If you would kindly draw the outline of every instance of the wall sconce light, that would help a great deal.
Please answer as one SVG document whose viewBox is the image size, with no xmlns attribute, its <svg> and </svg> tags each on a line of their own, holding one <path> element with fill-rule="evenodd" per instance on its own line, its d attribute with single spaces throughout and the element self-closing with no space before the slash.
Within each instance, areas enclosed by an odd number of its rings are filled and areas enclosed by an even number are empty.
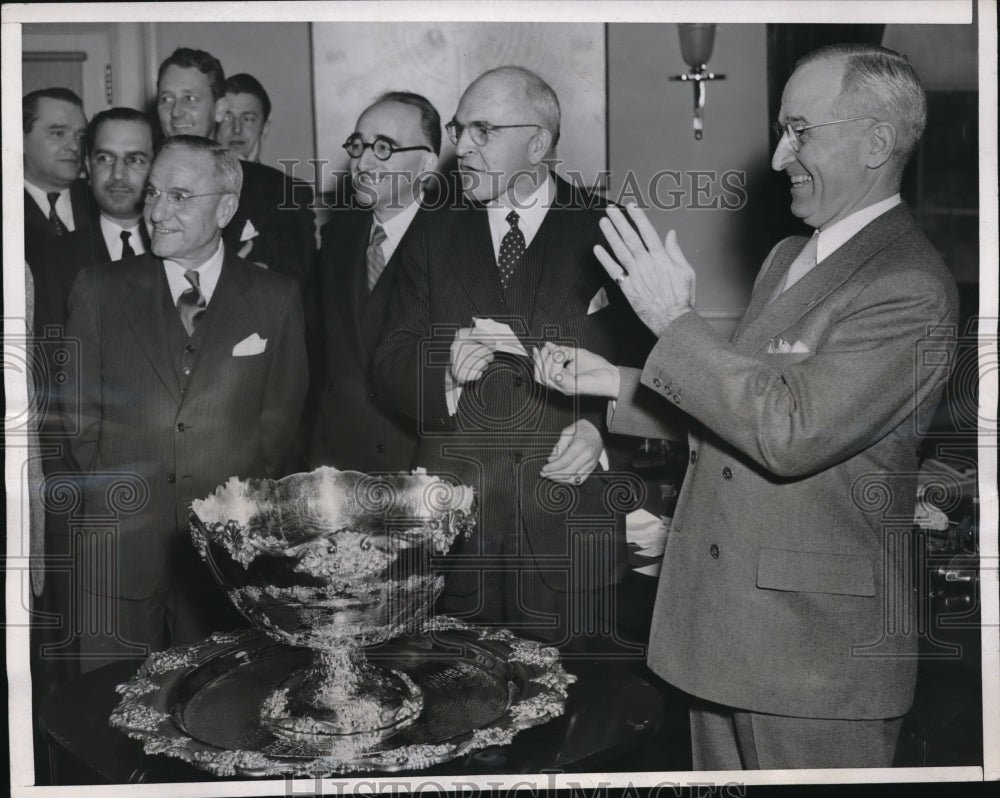
<svg viewBox="0 0 1000 798">
<path fill-rule="evenodd" d="M 704 23 L 678 24 L 682 55 L 690 70 L 687 74 L 671 76 L 669 80 L 693 82 L 694 92 L 694 105 L 693 126 L 695 139 L 701 140 L 703 132 L 703 111 L 705 103 L 707 81 L 725 79 L 725 75 L 712 73 L 707 70 L 707 64 L 713 49 L 716 24 Z"/>
</svg>

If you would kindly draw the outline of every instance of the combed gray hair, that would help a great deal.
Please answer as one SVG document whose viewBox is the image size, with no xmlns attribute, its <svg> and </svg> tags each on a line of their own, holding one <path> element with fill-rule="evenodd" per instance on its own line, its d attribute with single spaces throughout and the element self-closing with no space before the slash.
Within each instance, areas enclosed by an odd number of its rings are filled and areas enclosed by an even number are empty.
<svg viewBox="0 0 1000 798">
<path fill-rule="evenodd" d="M 492 69 L 480 75 L 476 82 L 489 76 L 511 78 L 519 84 L 529 107 L 536 113 L 541 125 L 551 133 L 552 141 L 550 149 L 554 149 L 560 137 L 561 109 L 557 95 L 550 85 L 535 73 L 523 67 L 512 65 L 507 65 Z"/>
<path fill-rule="evenodd" d="M 165 138 L 160 145 L 159 152 L 169 149 L 185 149 L 191 151 L 207 152 L 211 157 L 213 165 L 213 176 L 218 190 L 222 192 L 230 192 L 240 196 L 243 180 L 243 171 L 238 157 L 228 149 L 213 140 L 204 137 L 191 135 L 178 135 Z"/>
<path fill-rule="evenodd" d="M 918 76 L 906 57 L 894 51 L 873 45 L 853 44 L 836 44 L 821 48 L 803 57 L 795 67 L 822 59 L 843 60 L 845 67 L 840 94 L 836 103 L 837 112 L 846 117 L 871 115 L 875 118 L 893 123 L 897 134 L 895 156 L 904 164 L 916 147 L 926 125 L 926 97 Z"/>
</svg>

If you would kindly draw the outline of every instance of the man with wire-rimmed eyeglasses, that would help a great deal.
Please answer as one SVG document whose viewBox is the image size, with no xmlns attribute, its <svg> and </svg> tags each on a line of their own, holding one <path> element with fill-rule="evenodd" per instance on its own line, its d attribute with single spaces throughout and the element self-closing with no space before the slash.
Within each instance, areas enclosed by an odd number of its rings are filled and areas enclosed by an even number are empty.
<svg viewBox="0 0 1000 798">
<path fill-rule="evenodd" d="M 327 465 L 369 473 L 408 470 L 416 447 L 416 423 L 382 401 L 372 382 L 371 367 L 396 279 L 401 249 L 440 199 L 428 194 L 427 182 L 434 176 L 442 139 L 440 115 L 424 96 L 398 90 L 383 95 L 363 111 L 342 146 L 347 154 L 354 192 L 347 208 L 334 208 L 332 220 L 322 228 L 318 291 L 313 293 L 322 312 L 310 315 L 310 345 L 315 350 L 312 387 L 307 417 L 315 407 L 316 424 L 307 423 L 311 466 Z"/>
<path fill-rule="evenodd" d="M 632 313 L 593 255 L 603 203 L 558 178 L 552 168 L 562 120 L 557 95 L 542 78 L 521 66 L 504 66 L 482 74 L 465 91 L 446 129 L 456 151 L 463 197 L 420 227 L 406 244 L 385 331 L 375 359 L 375 392 L 409 417 L 421 433 L 413 465 L 452 476 L 475 489 L 480 506 L 476 532 L 454 548 L 437 610 L 476 623 L 506 627 L 577 651 L 615 648 L 613 589 L 627 568 L 624 529 L 609 500 L 609 479 L 601 465 L 604 442 L 604 406 L 591 400 L 575 401 L 534 385 L 529 350 L 548 334 L 599 350 L 614 360 L 623 313 Z"/>
<path fill-rule="evenodd" d="M 591 353 L 546 343 L 536 361 L 540 383 L 568 392 L 614 398 L 610 429 L 648 437 L 665 414 L 680 409 L 694 418 L 689 465 L 667 540 L 650 635 L 649 668 L 689 695 L 693 766 L 699 770 L 891 767 L 902 720 L 914 697 L 919 640 L 912 523 L 917 492 L 918 438 L 942 394 L 954 351 L 958 304 L 955 280 L 900 199 L 901 175 L 926 125 L 926 100 L 917 75 L 905 57 L 880 47 L 848 44 L 825 47 L 802 58 L 783 90 L 772 168 L 788 177 L 792 213 L 816 231 L 809 237 L 794 236 L 777 243 L 759 272 L 745 316 L 727 341 L 694 308 L 696 274 L 671 230 L 663 240 L 639 209 L 609 210 L 597 256 L 658 340 L 642 371 L 617 368 Z"/>
<path fill-rule="evenodd" d="M 208 138 L 184 135 L 167 138 L 153 162 L 144 193 L 144 217 L 151 236 L 150 251 L 83 270 L 70 293 L 67 338 L 79 342 L 80 357 L 67 365 L 70 384 L 79 384 L 80 404 L 65 408 L 70 453 L 79 471 L 86 519 L 102 518 L 102 527 L 76 538 L 76 554 L 81 667 L 85 672 L 114 660 L 143 658 L 149 652 L 195 641 L 241 622 L 191 545 L 187 522 L 188 504 L 207 495 L 232 476 L 279 478 L 289 472 L 286 463 L 305 395 L 307 374 L 300 290 L 291 278 L 243 260 L 222 242 L 222 232 L 237 209 L 242 181 L 241 163 L 233 153 Z"/>
</svg>

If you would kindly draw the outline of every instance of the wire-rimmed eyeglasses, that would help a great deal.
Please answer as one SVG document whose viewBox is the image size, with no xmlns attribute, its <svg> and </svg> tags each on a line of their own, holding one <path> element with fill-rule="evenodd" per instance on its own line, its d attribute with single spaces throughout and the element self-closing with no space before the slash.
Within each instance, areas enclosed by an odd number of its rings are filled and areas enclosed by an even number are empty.
<svg viewBox="0 0 1000 798">
<path fill-rule="evenodd" d="M 169 206 L 177 208 L 183 207 L 188 200 L 201 197 L 222 195 L 233 192 L 212 192 L 197 194 L 193 194 L 171 190 L 164 191 L 150 186 L 146 186 L 143 191 L 143 200 L 146 205 L 152 205 L 156 203 L 161 196 L 165 196 Z"/>
<path fill-rule="evenodd" d="M 876 118 L 868 116 L 862 116 L 806 125 L 799 125 L 789 122 L 783 125 L 777 122 L 773 123 L 772 128 L 775 134 L 779 139 L 783 137 L 787 136 L 790 147 L 795 152 L 799 151 L 802 143 L 799 137 L 804 132 L 814 128 L 862 120 L 872 120 Z"/>
<path fill-rule="evenodd" d="M 542 128 L 542 124 L 526 123 L 495 125 L 485 121 L 473 121 L 466 125 L 453 118 L 445 127 L 448 137 L 452 144 L 457 145 L 463 133 L 468 130 L 471 139 L 478 146 L 485 146 L 491 132 L 504 129 L 528 127 Z"/>
<path fill-rule="evenodd" d="M 385 138 L 378 136 L 370 143 L 364 141 L 360 134 L 356 134 L 349 137 L 342 146 L 351 158 L 360 158 L 363 154 L 365 149 L 371 148 L 374 155 L 378 160 L 387 161 L 394 153 L 419 150 L 433 151 L 430 147 L 425 145 L 420 145 L 405 147 L 397 147 Z"/>
</svg>

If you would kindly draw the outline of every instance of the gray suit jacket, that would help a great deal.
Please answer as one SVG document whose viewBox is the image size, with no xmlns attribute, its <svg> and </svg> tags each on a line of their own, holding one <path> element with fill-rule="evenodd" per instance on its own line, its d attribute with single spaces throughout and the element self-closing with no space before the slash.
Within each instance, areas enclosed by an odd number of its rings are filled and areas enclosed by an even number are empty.
<svg viewBox="0 0 1000 798">
<path fill-rule="evenodd" d="M 947 374 L 954 331 L 934 328 L 957 321 L 957 295 L 952 277 L 904 207 L 897 207 L 873 221 L 775 301 L 770 301 L 805 240 L 791 237 L 775 247 L 759 275 L 746 315 L 728 343 L 694 312 L 671 323 L 646 362 L 639 387 L 627 379 L 610 428 L 648 436 L 654 430 L 626 399 L 650 388 L 704 425 L 691 435 L 691 461 L 668 537 L 651 631 L 649 666 L 669 682 L 703 699 L 753 711 L 801 717 L 882 718 L 902 715 L 911 704 L 916 672 L 915 596 L 911 591 L 911 531 L 916 489 L 918 408 L 928 417 L 938 401 Z"/>
<path fill-rule="evenodd" d="M 304 397 L 307 377 L 300 293 L 292 279 L 245 262 L 227 250 L 219 282 L 206 312 L 188 343 L 172 303 L 161 260 L 149 254 L 85 269 L 75 283 L 69 301 L 68 338 L 80 341 L 80 355 L 67 369 L 71 380 L 80 381 L 81 403 L 65 411 L 81 431 L 69 440 L 70 451 L 83 475 L 85 508 L 90 518 L 112 510 L 117 516 L 113 570 L 105 583 L 85 585 L 90 591 L 141 599 L 177 579 L 192 578 L 181 569 L 194 561 L 187 523 L 189 501 L 205 496 L 230 477 L 282 477 Z M 255 334 L 266 342 L 257 354 L 237 355 L 233 348 Z M 184 378 L 182 360 L 192 373 Z M 95 543 L 95 556 L 103 556 Z"/>
</svg>

